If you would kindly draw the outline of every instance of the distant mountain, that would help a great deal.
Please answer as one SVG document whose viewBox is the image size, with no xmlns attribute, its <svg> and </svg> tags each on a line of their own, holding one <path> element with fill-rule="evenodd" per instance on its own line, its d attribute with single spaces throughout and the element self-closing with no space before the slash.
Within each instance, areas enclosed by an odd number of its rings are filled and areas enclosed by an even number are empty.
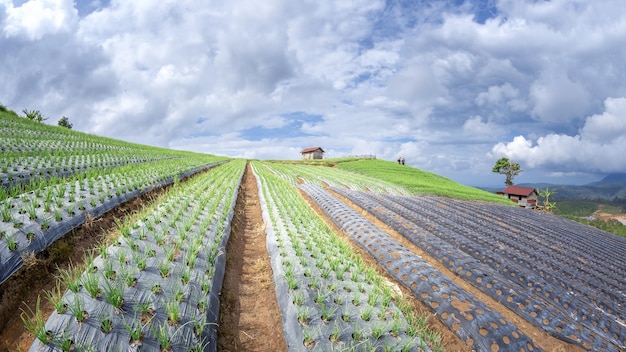
<svg viewBox="0 0 626 352">
<path fill-rule="evenodd" d="M 520 184 L 520 186 L 531 187 L 541 190 L 547 187 L 551 190 L 556 190 L 554 197 L 555 200 L 564 199 L 586 199 L 593 200 L 600 199 L 611 200 L 615 198 L 626 198 L 626 173 L 617 173 L 607 175 L 600 181 L 578 186 L 574 185 L 563 185 L 544 183 L 532 183 Z"/>
<path fill-rule="evenodd" d="M 589 185 L 610 184 L 617 184 L 626 185 L 626 173 L 613 173 L 615 174 L 611 174 L 607 175 L 600 181 L 589 184 Z"/>
</svg>

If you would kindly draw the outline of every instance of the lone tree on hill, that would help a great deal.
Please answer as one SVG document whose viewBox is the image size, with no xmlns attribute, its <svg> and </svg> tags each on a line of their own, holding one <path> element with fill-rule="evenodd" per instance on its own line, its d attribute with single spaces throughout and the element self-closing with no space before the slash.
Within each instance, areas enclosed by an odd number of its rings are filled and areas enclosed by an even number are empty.
<svg viewBox="0 0 626 352">
<path fill-rule="evenodd" d="M 511 162 L 508 158 L 503 157 L 497 161 L 492 170 L 492 172 L 500 174 L 506 175 L 505 185 L 509 185 L 513 185 L 513 178 L 519 174 L 522 171 L 520 167 L 519 163 Z"/>
<path fill-rule="evenodd" d="M 65 127 L 69 129 L 72 129 L 73 125 L 69 120 L 67 117 L 63 116 L 58 122 L 58 126 Z"/>
</svg>

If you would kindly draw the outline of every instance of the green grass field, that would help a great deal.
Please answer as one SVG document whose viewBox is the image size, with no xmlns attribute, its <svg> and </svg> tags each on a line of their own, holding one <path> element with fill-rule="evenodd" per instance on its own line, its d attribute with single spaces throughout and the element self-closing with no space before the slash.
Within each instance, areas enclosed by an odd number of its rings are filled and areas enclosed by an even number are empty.
<svg viewBox="0 0 626 352">
<path fill-rule="evenodd" d="M 337 163 L 335 167 L 345 170 L 359 173 L 378 178 L 404 187 L 414 194 L 427 195 L 434 195 L 467 200 L 474 200 L 499 203 L 503 204 L 512 205 L 512 202 L 500 196 L 472 187 L 463 185 L 444 177 L 406 165 L 400 165 L 396 163 L 382 160 L 368 159 L 362 160 L 351 160 Z"/>
</svg>

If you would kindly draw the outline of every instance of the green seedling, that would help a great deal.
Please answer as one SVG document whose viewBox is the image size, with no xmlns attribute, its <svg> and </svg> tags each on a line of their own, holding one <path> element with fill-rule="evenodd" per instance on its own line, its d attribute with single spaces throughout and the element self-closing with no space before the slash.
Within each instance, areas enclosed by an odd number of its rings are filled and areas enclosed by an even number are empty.
<svg viewBox="0 0 626 352">
<path fill-rule="evenodd" d="M 18 245 L 14 234 L 5 234 L 4 238 L 7 244 L 8 249 L 11 251 L 13 251 L 17 249 L 18 247 Z"/>
<path fill-rule="evenodd" d="M 365 321 L 369 321 L 371 319 L 373 311 L 373 307 L 369 306 L 361 310 L 361 319 Z"/>
<path fill-rule="evenodd" d="M 180 317 L 180 309 L 178 300 L 173 299 L 175 300 L 169 300 L 165 302 L 165 308 L 166 314 L 170 323 L 174 325 L 178 324 Z"/>
<path fill-rule="evenodd" d="M 118 282 L 111 283 L 109 280 L 104 280 L 104 290 L 102 290 L 102 294 L 106 301 L 117 309 L 121 308 L 124 302 L 124 291 L 125 293 L 124 285 Z"/>
<path fill-rule="evenodd" d="M 100 328 L 102 332 L 106 334 L 112 331 L 113 327 L 113 323 L 111 319 L 106 318 L 100 321 Z"/>
<path fill-rule="evenodd" d="M 48 333 L 45 329 L 45 321 L 42 312 L 40 308 L 40 299 L 38 296 L 34 313 L 31 308 L 27 306 L 28 312 L 21 308 L 20 307 L 21 312 L 20 317 L 27 331 L 34 335 L 43 345 L 48 344 L 52 339 L 52 335 Z"/>
<path fill-rule="evenodd" d="M 383 324 L 377 324 L 372 328 L 371 333 L 371 335 L 374 339 L 378 340 L 379 339 L 385 334 L 386 330 L 386 326 Z"/>
<path fill-rule="evenodd" d="M 335 343 L 339 343 L 340 341 L 341 333 L 341 329 L 340 331 L 338 323 L 336 320 L 333 329 L 329 338 L 331 342 Z"/>
<path fill-rule="evenodd" d="M 95 274 L 93 270 L 87 270 L 82 277 L 81 281 L 84 289 L 89 293 L 92 298 L 97 298 L 100 294 L 99 279 L 97 275 Z"/>
<path fill-rule="evenodd" d="M 76 293 L 80 290 L 81 286 L 80 276 L 83 269 L 77 266 L 70 262 L 69 261 L 67 269 L 60 269 L 57 265 L 57 270 L 59 273 L 57 276 L 70 291 Z"/>
<path fill-rule="evenodd" d="M 337 309 L 338 308 L 329 308 L 327 305 L 323 304 L 321 306 L 321 317 L 322 321 L 327 322 L 329 322 Z"/>
<path fill-rule="evenodd" d="M 301 307 L 298 307 L 297 312 L 298 320 L 301 325 L 308 325 L 309 316 L 310 312 L 308 307 L 299 306 Z"/>
<path fill-rule="evenodd" d="M 76 294 L 74 294 L 73 300 L 72 302 L 67 304 L 67 308 L 69 311 L 74 317 L 78 322 L 83 322 L 88 316 L 87 312 L 84 309 L 84 301 L 80 295 Z"/>
<path fill-rule="evenodd" d="M 125 319 L 122 319 L 122 322 L 126 331 L 127 331 L 130 336 L 130 340 L 131 344 L 136 343 L 141 343 L 143 336 L 143 331 L 144 327 L 141 323 L 140 320 L 135 318 L 131 320 L 131 324 L 127 323 Z"/>
</svg>

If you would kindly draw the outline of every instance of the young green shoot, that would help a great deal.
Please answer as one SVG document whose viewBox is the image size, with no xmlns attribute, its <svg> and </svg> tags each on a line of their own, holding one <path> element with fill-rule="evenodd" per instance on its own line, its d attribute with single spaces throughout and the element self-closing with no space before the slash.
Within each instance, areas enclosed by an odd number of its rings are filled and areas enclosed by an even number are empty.
<svg viewBox="0 0 626 352">
<path fill-rule="evenodd" d="M 84 301 L 82 297 L 78 294 L 74 294 L 72 302 L 67 303 L 67 309 L 74 317 L 78 322 L 82 322 L 88 317 L 88 313 L 84 310 Z"/>
<path fill-rule="evenodd" d="M 43 345 L 47 344 L 51 341 L 52 337 L 45 329 L 45 321 L 42 312 L 40 308 L 40 299 L 38 296 L 34 313 L 31 308 L 27 306 L 28 312 L 21 308 L 20 307 L 21 312 L 20 317 L 27 331 L 34 335 Z"/>
<path fill-rule="evenodd" d="M 100 295 L 99 278 L 93 270 L 86 270 L 84 274 L 81 279 L 82 287 L 90 294 L 91 298 L 96 298 Z"/>
<path fill-rule="evenodd" d="M 112 283 L 108 280 L 103 280 L 105 286 L 102 294 L 106 301 L 110 304 L 114 306 L 115 308 L 120 309 L 124 302 L 124 293 L 125 291 L 123 283 L 117 282 Z"/>
</svg>

